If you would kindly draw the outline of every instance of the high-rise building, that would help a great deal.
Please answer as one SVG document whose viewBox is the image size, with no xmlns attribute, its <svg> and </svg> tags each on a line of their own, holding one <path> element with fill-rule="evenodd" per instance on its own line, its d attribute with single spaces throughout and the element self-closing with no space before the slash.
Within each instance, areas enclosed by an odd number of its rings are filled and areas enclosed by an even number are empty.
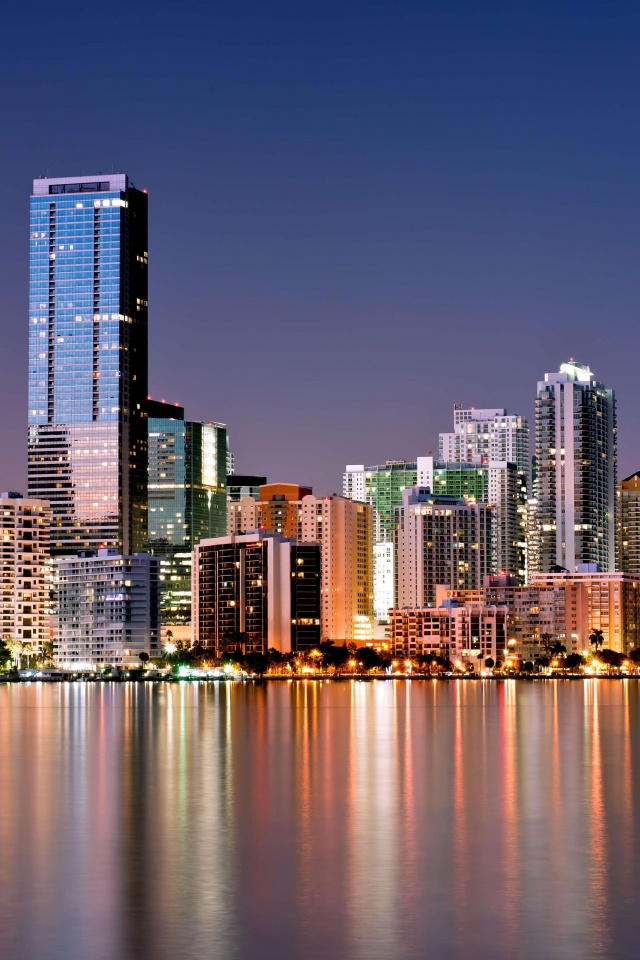
<svg viewBox="0 0 640 960">
<path fill-rule="evenodd" d="M 356 464 L 347 465 L 343 477 L 343 496 L 349 499 L 371 504 L 373 508 L 374 534 L 374 608 L 376 620 L 386 623 L 388 611 L 393 605 L 393 587 L 389 588 L 394 582 L 394 553 L 385 546 L 393 543 L 395 516 L 395 507 L 401 505 L 403 491 L 417 484 L 425 485 L 419 471 L 426 458 L 418 458 L 414 461 L 388 460 L 383 464 L 367 467 Z"/>
<path fill-rule="evenodd" d="M 373 514 L 371 505 L 353 501 L 336 495 L 322 498 L 307 495 L 300 501 L 300 517 L 297 536 L 301 542 L 316 542 L 322 546 L 322 638 L 341 642 L 352 641 L 361 643 L 373 640 Z"/>
<path fill-rule="evenodd" d="M 147 401 L 149 483 L 148 548 L 153 555 L 161 558 L 162 623 L 187 623 L 191 616 L 191 557 L 194 546 L 204 538 L 224 536 L 227 531 L 226 471 L 227 467 L 227 431 L 224 423 L 185 421 L 183 408 L 162 402 Z"/>
<path fill-rule="evenodd" d="M 479 409 L 454 406 L 454 432 L 439 435 L 439 455 L 441 461 L 485 465 L 502 463 L 515 465 L 517 481 L 514 489 L 510 471 L 501 475 L 493 473 L 489 502 L 495 503 L 497 510 L 496 569 L 506 571 L 524 584 L 527 574 L 527 501 L 531 492 L 529 453 L 529 424 L 525 417 L 508 414 L 504 408 Z"/>
<path fill-rule="evenodd" d="M 49 500 L 52 509 L 51 554 L 75 553 L 103 546 L 127 553 L 141 549 L 146 539 L 147 483 L 147 433 L 144 407 L 147 395 L 147 272 L 148 256 L 146 192 L 136 189 L 125 174 L 37 179 L 33 184 L 30 220 L 29 391 L 28 485 L 29 497 Z"/>
<path fill-rule="evenodd" d="M 515 463 L 518 469 L 527 480 L 530 472 L 529 457 L 529 425 L 525 417 L 509 415 L 504 408 L 481 409 L 471 408 L 465 409 L 456 404 L 454 408 L 454 431 L 450 433 L 439 433 L 439 460 L 447 462 L 473 462 L 506 461 Z"/>
<path fill-rule="evenodd" d="M 259 500 L 259 487 L 267 484 L 267 479 L 265 476 L 234 474 L 227 476 L 227 498 L 228 502 L 239 502 L 245 497 L 252 497 Z"/>
<path fill-rule="evenodd" d="M 396 508 L 395 559 L 395 608 L 433 606 L 436 601 L 436 586 L 444 585 L 460 589 L 481 588 L 485 576 L 491 572 L 495 507 L 447 496 L 435 496 L 426 488 L 418 487 L 403 492 L 402 506 Z"/>
<path fill-rule="evenodd" d="M 118 555 L 115 550 L 101 549 L 96 554 L 60 557 L 54 562 L 54 578 L 58 601 L 58 611 L 55 642 L 57 662 L 66 667 L 140 666 L 139 654 L 146 653 L 151 657 L 159 656 L 160 624 L 159 560 L 146 554 Z"/>
<path fill-rule="evenodd" d="M 354 501 L 338 496 L 319 498 L 292 484 L 272 484 L 260 487 L 260 500 L 246 497 L 239 503 L 229 503 L 229 533 L 247 533 L 254 530 L 267 530 L 294 538 L 302 543 L 319 543 L 322 548 L 322 638 L 331 640 L 365 642 L 373 639 L 373 514 L 371 505 Z M 283 499 L 297 494 L 297 499 Z"/>
<path fill-rule="evenodd" d="M 558 373 L 545 374 L 545 380 L 538 383 L 536 406 L 536 463 L 537 531 L 540 571 L 548 572 L 559 566 L 573 573 L 579 563 L 599 563 L 602 571 L 613 571 L 615 567 L 616 456 L 617 452 L 616 406 L 614 391 L 597 382 L 588 366 L 571 361 L 562 364 Z"/>
<path fill-rule="evenodd" d="M 1 535 L 0 542 L 1 638 L 5 641 L 22 641 L 31 645 L 34 652 L 40 651 L 44 642 L 50 640 L 50 611 L 49 602 L 51 585 L 49 564 L 50 510 L 48 502 L 36 499 L 24 499 L 19 493 L 3 492 L 0 498 Z"/>
<path fill-rule="evenodd" d="M 320 549 L 317 544 L 299 543 L 268 531 L 261 530 L 246 534 L 237 534 L 203 541 L 194 548 L 192 639 L 217 656 L 229 650 L 265 653 L 270 647 L 285 652 L 313 649 L 320 642 L 320 594 L 321 568 Z"/>
<path fill-rule="evenodd" d="M 435 461 L 432 457 L 420 458 L 420 484 L 429 488 L 435 496 L 445 495 L 495 505 L 494 541 L 491 568 L 492 572 L 500 571 L 516 577 L 519 582 L 524 582 L 526 574 L 526 536 L 522 525 L 521 502 L 521 476 L 516 464 L 512 462 L 487 460 L 470 463 L 458 462 L 446 463 Z"/>
<path fill-rule="evenodd" d="M 640 576 L 640 471 L 624 479 L 618 484 L 617 495 L 617 558 L 616 569 Z"/>
</svg>

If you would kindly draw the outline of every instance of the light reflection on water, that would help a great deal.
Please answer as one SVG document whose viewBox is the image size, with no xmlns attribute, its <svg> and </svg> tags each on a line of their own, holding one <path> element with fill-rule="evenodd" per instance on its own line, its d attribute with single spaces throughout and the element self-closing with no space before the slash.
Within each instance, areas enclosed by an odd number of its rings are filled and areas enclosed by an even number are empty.
<svg viewBox="0 0 640 960">
<path fill-rule="evenodd" d="M 593 680 L 582 682 L 379 682 L 188 685 L 13 685 L 0 687 L 0 956 L 5 960 L 121 960 L 155 958 L 398 960 L 636 958 L 640 931 L 640 865 L 637 830 L 640 776 L 640 688 L 637 682 Z"/>
</svg>

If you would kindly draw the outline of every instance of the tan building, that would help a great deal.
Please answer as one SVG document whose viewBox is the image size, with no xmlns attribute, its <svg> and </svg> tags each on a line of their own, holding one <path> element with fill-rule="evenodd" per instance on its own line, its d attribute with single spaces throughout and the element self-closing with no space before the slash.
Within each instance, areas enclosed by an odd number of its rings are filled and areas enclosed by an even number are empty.
<svg viewBox="0 0 640 960">
<path fill-rule="evenodd" d="M 228 534 L 242 533 L 258 529 L 268 530 L 288 538 L 297 538 L 299 505 L 303 497 L 312 494 L 312 488 L 288 483 L 272 483 L 259 486 L 259 500 L 249 496 L 237 502 L 227 502 L 227 526 Z"/>
<path fill-rule="evenodd" d="M 619 482 L 617 490 L 617 569 L 640 577 L 640 471 Z"/>
<path fill-rule="evenodd" d="M 455 597 L 462 603 L 473 602 L 506 605 L 508 613 L 507 650 L 530 659 L 542 653 L 541 636 L 547 634 L 564 645 L 568 652 L 581 653 L 590 651 L 590 635 L 597 629 L 602 630 L 605 648 L 625 652 L 640 646 L 640 578 L 628 573 L 603 573 L 595 571 L 580 571 L 575 573 L 534 574 L 528 586 L 518 586 L 508 577 L 486 577 L 483 590 L 463 591 L 447 590 L 439 596 Z"/>
<path fill-rule="evenodd" d="M 2 522 L 0 549 L 0 575 L 2 594 L 2 638 L 6 641 L 23 641 L 32 645 L 34 652 L 41 650 L 43 642 L 51 640 L 50 606 L 49 601 L 51 582 L 50 559 L 50 528 L 51 512 L 48 501 L 22 498 L 19 494 L 3 493 L 0 499 Z"/>
<path fill-rule="evenodd" d="M 263 529 L 282 532 L 273 525 L 281 524 L 290 536 L 302 543 L 319 543 L 322 548 L 322 637 L 338 642 L 351 641 L 358 643 L 370 642 L 373 638 L 373 509 L 371 505 L 357 502 L 338 496 L 319 498 L 294 485 L 270 484 L 260 488 L 260 501 L 248 496 L 238 503 L 229 503 L 229 535 Z M 298 499 L 278 500 L 273 498 L 292 494 L 297 490 L 303 493 Z"/>
<path fill-rule="evenodd" d="M 473 664 L 476 671 L 484 659 L 491 657 L 495 662 L 503 657 L 503 650 L 506 646 L 507 610 L 506 606 L 492 606 L 475 603 L 460 604 L 453 598 L 438 607 L 397 609 L 390 611 L 391 641 L 394 657 L 411 657 L 421 653 L 431 653 Z"/>
</svg>

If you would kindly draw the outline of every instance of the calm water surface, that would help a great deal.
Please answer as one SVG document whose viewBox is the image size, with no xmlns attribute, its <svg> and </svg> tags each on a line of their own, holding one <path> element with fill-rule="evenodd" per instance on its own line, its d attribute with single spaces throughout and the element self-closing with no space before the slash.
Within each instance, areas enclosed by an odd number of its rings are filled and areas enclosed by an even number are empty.
<svg viewBox="0 0 640 960">
<path fill-rule="evenodd" d="M 640 683 L 595 680 L 582 683 L 355 682 L 247 685 L 16 685 L 0 687 L 0 957 L 5 960 L 105 960 L 203 958 L 249 960 L 481 958 L 636 958 L 640 953 Z"/>
</svg>

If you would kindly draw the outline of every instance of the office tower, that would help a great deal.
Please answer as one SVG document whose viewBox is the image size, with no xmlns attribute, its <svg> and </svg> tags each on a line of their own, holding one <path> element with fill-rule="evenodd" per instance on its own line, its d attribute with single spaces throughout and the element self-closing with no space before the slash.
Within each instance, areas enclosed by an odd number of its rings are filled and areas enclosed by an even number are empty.
<svg viewBox="0 0 640 960">
<path fill-rule="evenodd" d="M 162 623 L 189 623 L 191 615 L 191 556 L 194 546 L 204 538 L 223 536 L 227 531 L 226 471 L 227 467 L 227 431 L 224 423 L 185 421 L 183 408 L 162 402 L 147 401 L 149 478 L 148 549 L 153 555 L 161 558 Z"/>
<path fill-rule="evenodd" d="M 217 657 L 230 650 L 266 653 L 270 647 L 285 652 L 313 649 L 320 641 L 320 590 L 321 568 L 320 549 L 317 544 L 299 543 L 268 531 L 260 531 L 205 540 L 194 548 L 193 583 L 193 610 L 192 627 L 194 640 Z"/>
<path fill-rule="evenodd" d="M 145 652 L 151 657 L 159 656 L 160 611 L 159 560 L 146 554 L 119 555 L 113 549 L 100 549 L 97 554 L 60 557 L 54 561 L 54 577 L 58 600 L 58 613 L 55 644 L 57 663 L 67 667 L 90 668 L 106 666 L 140 666 L 139 654 Z"/>
<path fill-rule="evenodd" d="M 357 502 L 338 496 L 319 498 L 293 484 L 269 484 L 260 487 L 260 499 L 245 498 L 239 503 L 229 503 L 230 533 L 247 533 L 254 530 L 267 530 L 294 538 L 300 542 L 321 544 L 322 550 L 322 638 L 342 642 L 348 641 L 365 642 L 373 639 L 373 513 L 371 505 Z M 297 493 L 298 499 L 281 499 L 285 494 L 293 496 Z"/>
<path fill-rule="evenodd" d="M 507 607 L 470 602 L 462 605 L 455 599 L 448 599 L 437 607 L 417 607 L 392 610 L 390 614 L 392 651 L 395 657 L 413 657 L 419 654 L 430 653 L 472 666 L 477 673 L 482 669 L 484 659 L 491 657 L 495 663 L 502 658 L 506 645 L 508 613 Z"/>
<path fill-rule="evenodd" d="M 402 506 L 396 508 L 395 558 L 396 608 L 433 606 L 436 601 L 436 586 L 445 585 L 460 589 L 481 588 L 484 577 L 491 572 L 493 543 L 494 507 L 453 497 L 432 495 L 428 488 L 418 487 L 403 492 Z"/>
<path fill-rule="evenodd" d="M 249 496 L 258 499 L 260 486 L 268 484 L 266 476 L 246 475 L 234 474 L 227 477 L 227 498 L 228 502 L 239 502 L 245 497 Z"/>
<path fill-rule="evenodd" d="M 125 174 L 35 179 L 31 201 L 30 228 L 29 385 L 28 496 L 49 500 L 52 510 L 51 555 L 75 553 L 98 547 L 112 547 L 126 554 L 141 549 L 146 539 L 147 467 L 145 404 L 147 393 L 147 194 L 135 188 Z"/>
<path fill-rule="evenodd" d="M 2 492 L 0 499 L 1 526 L 0 551 L 1 564 L 0 571 L 2 639 L 7 642 L 22 641 L 31 645 L 34 652 L 41 651 L 43 643 L 50 640 L 50 613 L 49 602 L 51 582 L 49 564 L 50 542 L 50 510 L 48 502 L 37 499 L 23 499 L 20 493 Z"/>
<path fill-rule="evenodd" d="M 624 479 L 618 484 L 617 495 L 617 555 L 616 570 L 625 571 L 640 576 L 640 471 Z"/>
<path fill-rule="evenodd" d="M 245 497 L 239 501 L 227 501 L 227 521 L 229 533 L 243 533 L 260 528 L 291 538 L 297 538 L 300 504 L 302 498 L 312 494 L 312 488 L 289 483 L 272 483 L 259 486 L 257 497 Z"/>
<path fill-rule="evenodd" d="M 539 570 L 548 572 L 558 565 L 572 573 L 580 563 L 599 563 L 602 571 L 614 571 L 615 565 L 616 432 L 616 408 L 614 392 L 597 382 L 588 366 L 571 361 L 562 364 L 558 373 L 545 374 L 545 380 L 538 383 L 536 406 L 536 490 L 538 518 Z"/>
</svg>

